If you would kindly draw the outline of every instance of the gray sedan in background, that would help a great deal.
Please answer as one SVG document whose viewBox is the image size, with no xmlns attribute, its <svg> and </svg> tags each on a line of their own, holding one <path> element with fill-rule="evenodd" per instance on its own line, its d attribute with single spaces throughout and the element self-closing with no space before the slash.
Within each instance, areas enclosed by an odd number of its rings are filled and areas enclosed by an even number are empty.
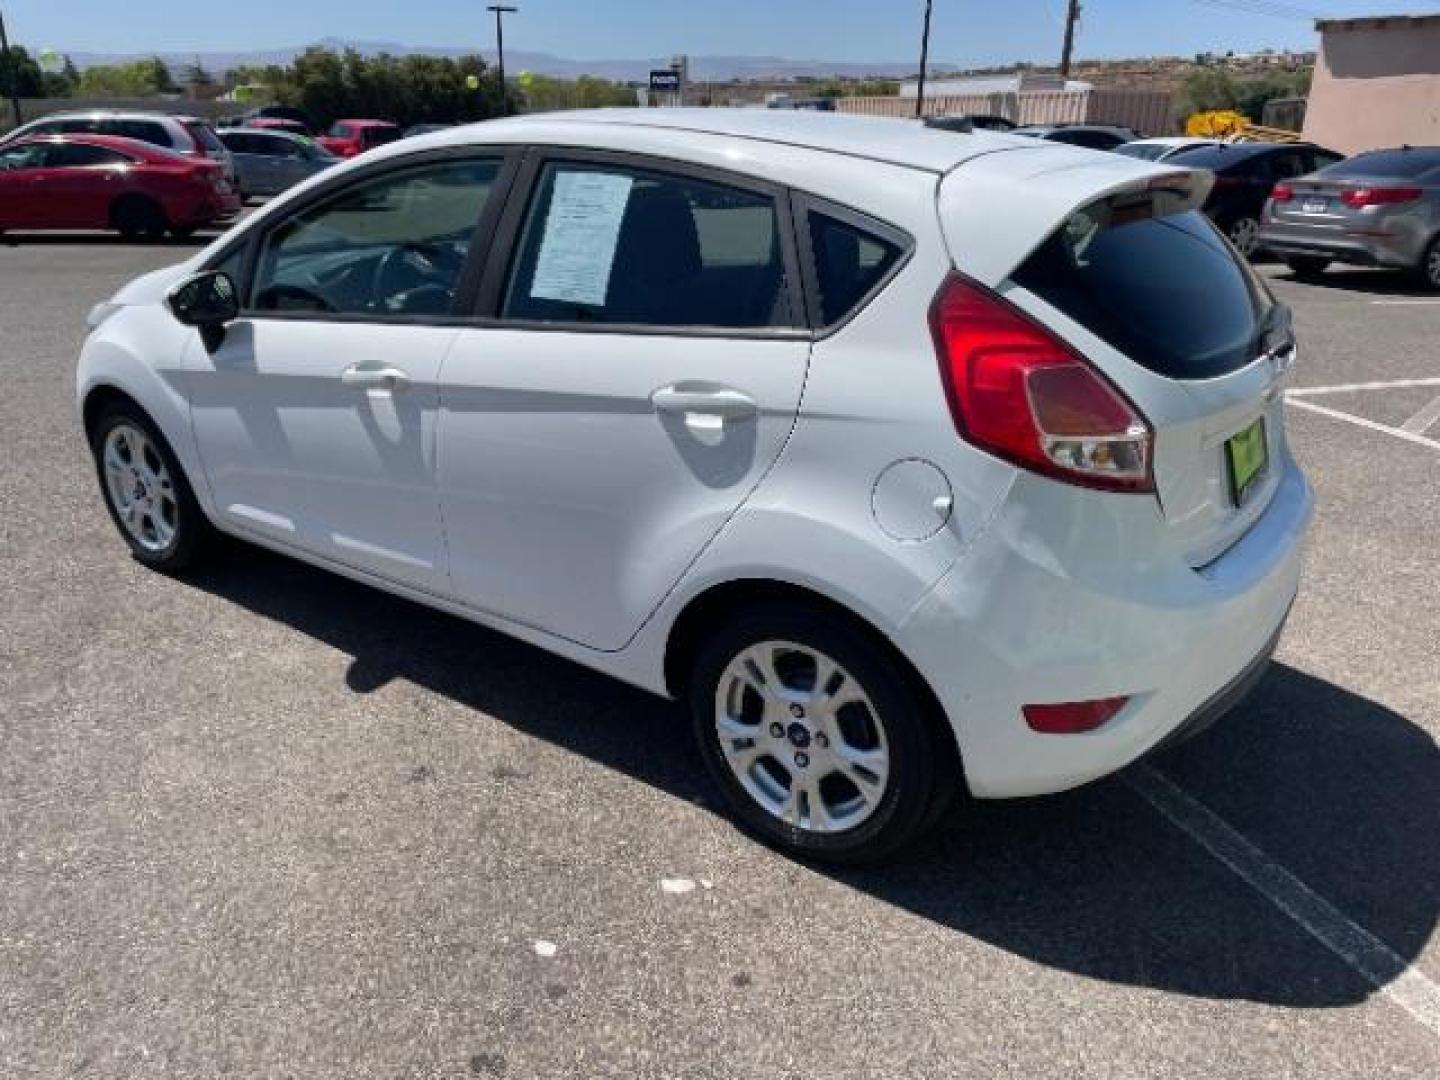
<svg viewBox="0 0 1440 1080">
<path fill-rule="evenodd" d="M 1418 272 L 1429 287 L 1440 290 L 1440 147 L 1405 147 L 1365 152 L 1302 177 L 1277 183 L 1263 212 L 1259 244 L 1283 258 L 1299 276 L 1319 275 L 1330 262 L 1402 268 Z"/>
<path fill-rule="evenodd" d="M 310 138 L 282 131 L 244 128 L 228 128 L 219 130 L 218 136 L 232 155 L 237 173 L 237 185 L 242 197 L 277 194 L 317 173 L 338 163 L 339 159 Z"/>
</svg>

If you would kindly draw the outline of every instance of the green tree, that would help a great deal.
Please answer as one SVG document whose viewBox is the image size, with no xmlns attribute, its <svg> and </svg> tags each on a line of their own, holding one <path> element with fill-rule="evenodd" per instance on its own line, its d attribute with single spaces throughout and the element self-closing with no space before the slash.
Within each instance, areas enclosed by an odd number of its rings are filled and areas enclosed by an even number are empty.
<svg viewBox="0 0 1440 1080">
<path fill-rule="evenodd" d="M 215 77 L 197 60 L 195 63 L 184 65 L 181 70 L 181 81 L 186 85 L 196 87 L 210 87 L 216 85 Z"/>
<path fill-rule="evenodd" d="M 37 61 L 22 46 L 11 46 L 7 53 L 0 53 L 0 95 L 30 98 L 45 96 L 43 73 Z"/>
</svg>

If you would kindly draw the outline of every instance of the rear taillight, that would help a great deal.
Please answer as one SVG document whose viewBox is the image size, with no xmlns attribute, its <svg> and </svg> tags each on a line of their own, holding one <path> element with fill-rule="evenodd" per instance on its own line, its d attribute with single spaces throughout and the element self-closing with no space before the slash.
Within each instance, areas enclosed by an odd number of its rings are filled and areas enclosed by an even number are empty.
<svg viewBox="0 0 1440 1080">
<path fill-rule="evenodd" d="M 1274 185 L 1270 196 L 1273 201 L 1278 202 L 1286 202 L 1291 201 L 1294 197 L 1294 190 L 1290 185 L 1282 182 Z"/>
<path fill-rule="evenodd" d="M 1362 208 L 1367 206 L 1397 204 L 1415 201 L 1422 197 L 1422 190 L 1417 187 L 1396 186 L 1398 187 L 1369 187 L 1347 188 L 1340 193 L 1340 199 L 1346 205 L 1353 208 Z"/>
<path fill-rule="evenodd" d="M 1053 734 L 1077 734 L 1097 729 L 1114 717 L 1128 703 L 1129 697 L 1111 698 L 1087 701 L 1040 705 L 1023 705 L 1022 711 L 1028 726 L 1037 732 Z"/>
<path fill-rule="evenodd" d="M 959 434 L 974 445 L 1021 466 L 1069 482 L 1112 491 L 1152 491 L 1151 461 L 1152 431 L 1142 416 L 1099 372 L 1052 333 L 989 290 L 954 273 L 945 282 L 932 305 L 930 318 L 951 413 Z"/>
</svg>

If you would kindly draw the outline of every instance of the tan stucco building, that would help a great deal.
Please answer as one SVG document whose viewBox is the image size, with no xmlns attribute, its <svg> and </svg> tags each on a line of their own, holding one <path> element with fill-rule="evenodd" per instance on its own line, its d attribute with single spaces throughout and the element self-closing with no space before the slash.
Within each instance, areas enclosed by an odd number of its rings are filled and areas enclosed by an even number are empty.
<svg viewBox="0 0 1440 1080">
<path fill-rule="evenodd" d="M 1440 18 L 1440 14 L 1325 20 L 1316 23 L 1321 38 L 1303 129 L 1304 138 L 1346 154 L 1368 149 L 1405 144 L 1440 145 Z"/>
</svg>

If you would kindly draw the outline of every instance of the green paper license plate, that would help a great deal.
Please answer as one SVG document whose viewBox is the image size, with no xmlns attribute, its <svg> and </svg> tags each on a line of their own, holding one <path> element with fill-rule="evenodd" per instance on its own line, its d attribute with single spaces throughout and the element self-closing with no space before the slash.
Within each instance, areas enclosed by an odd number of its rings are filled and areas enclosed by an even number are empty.
<svg viewBox="0 0 1440 1080">
<path fill-rule="evenodd" d="M 1232 497 L 1236 506 L 1243 506 L 1265 472 L 1268 460 L 1268 452 L 1263 417 L 1225 442 L 1225 450 Z"/>
</svg>

